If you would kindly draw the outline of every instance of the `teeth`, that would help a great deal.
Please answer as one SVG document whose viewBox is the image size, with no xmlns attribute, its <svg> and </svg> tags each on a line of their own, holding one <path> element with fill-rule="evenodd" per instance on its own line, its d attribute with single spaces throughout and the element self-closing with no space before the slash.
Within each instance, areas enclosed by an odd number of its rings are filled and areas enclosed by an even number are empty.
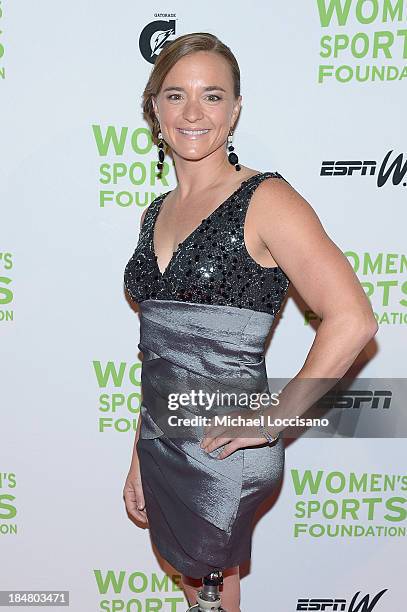
<svg viewBox="0 0 407 612">
<path fill-rule="evenodd" d="M 179 129 L 180 132 L 189 135 L 195 135 L 207 133 L 210 130 L 187 130 Z"/>
</svg>

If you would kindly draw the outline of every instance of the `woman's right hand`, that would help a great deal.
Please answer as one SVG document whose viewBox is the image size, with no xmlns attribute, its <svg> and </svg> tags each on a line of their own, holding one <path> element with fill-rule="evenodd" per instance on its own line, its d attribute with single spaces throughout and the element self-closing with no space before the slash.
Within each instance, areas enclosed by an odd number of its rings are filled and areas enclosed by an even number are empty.
<svg viewBox="0 0 407 612">
<path fill-rule="evenodd" d="M 139 466 L 137 462 L 136 465 L 131 467 L 124 485 L 123 494 L 127 511 L 132 518 L 136 519 L 146 525 L 148 524 L 148 519 L 145 507 L 145 503 Z"/>
</svg>

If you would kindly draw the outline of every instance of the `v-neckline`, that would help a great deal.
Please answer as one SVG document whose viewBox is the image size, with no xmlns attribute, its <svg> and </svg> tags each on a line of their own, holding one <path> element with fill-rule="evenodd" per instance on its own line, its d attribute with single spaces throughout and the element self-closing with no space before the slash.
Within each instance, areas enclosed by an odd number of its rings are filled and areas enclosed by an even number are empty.
<svg viewBox="0 0 407 612">
<path fill-rule="evenodd" d="M 163 278 L 171 266 L 177 254 L 185 244 L 188 241 L 196 234 L 203 224 L 222 208 L 228 201 L 238 193 L 245 184 L 256 177 L 266 174 L 268 172 L 260 172 L 241 182 L 241 184 L 205 218 L 181 241 L 173 252 L 167 265 L 163 271 L 160 270 L 156 253 L 154 242 L 154 233 L 155 227 L 161 208 L 163 202 L 172 191 L 173 190 L 164 193 L 157 208 L 157 211 L 154 217 L 151 229 L 151 249 L 155 263 L 159 278 Z"/>
</svg>

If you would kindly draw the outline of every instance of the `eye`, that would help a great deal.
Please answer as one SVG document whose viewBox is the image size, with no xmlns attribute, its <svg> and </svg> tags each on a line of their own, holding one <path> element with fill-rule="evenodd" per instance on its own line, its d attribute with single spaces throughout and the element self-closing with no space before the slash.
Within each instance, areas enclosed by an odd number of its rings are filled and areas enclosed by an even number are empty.
<svg viewBox="0 0 407 612">
<path fill-rule="evenodd" d="M 209 101 L 213 101 L 215 102 L 222 99 L 220 96 L 214 94 L 210 94 L 206 97 L 212 99 Z M 173 100 L 177 100 L 180 98 L 181 94 L 171 94 L 167 96 L 167 99 Z"/>
</svg>

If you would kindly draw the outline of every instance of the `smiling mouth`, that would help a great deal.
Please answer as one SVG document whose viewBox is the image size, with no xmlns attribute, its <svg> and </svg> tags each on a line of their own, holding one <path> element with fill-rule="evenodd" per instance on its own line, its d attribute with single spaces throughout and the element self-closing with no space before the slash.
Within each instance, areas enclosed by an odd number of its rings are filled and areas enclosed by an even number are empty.
<svg viewBox="0 0 407 612">
<path fill-rule="evenodd" d="M 181 133 L 187 135 L 202 135 L 207 133 L 211 130 L 207 129 L 189 129 L 175 128 Z"/>
</svg>

